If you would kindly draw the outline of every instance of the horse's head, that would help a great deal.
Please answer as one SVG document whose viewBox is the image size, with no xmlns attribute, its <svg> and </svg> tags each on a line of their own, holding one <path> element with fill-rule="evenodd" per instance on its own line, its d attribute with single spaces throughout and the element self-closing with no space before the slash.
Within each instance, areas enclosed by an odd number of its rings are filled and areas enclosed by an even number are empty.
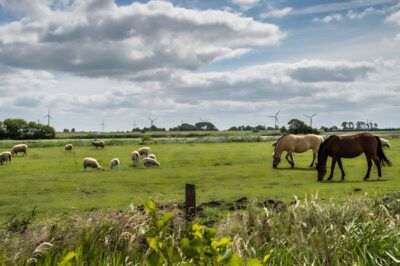
<svg viewBox="0 0 400 266">
<path fill-rule="evenodd" d="M 318 181 L 322 181 L 324 177 L 325 176 L 327 171 L 326 168 L 326 164 L 321 163 L 323 162 L 318 162 L 316 166 L 316 169 L 318 173 Z"/>
<path fill-rule="evenodd" d="M 275 152 L 273 154 L 273 168 L 276 168 L 279 163 L 280 163 L 281 159 L 281 155 L 280 155 Z"/>
</svg>

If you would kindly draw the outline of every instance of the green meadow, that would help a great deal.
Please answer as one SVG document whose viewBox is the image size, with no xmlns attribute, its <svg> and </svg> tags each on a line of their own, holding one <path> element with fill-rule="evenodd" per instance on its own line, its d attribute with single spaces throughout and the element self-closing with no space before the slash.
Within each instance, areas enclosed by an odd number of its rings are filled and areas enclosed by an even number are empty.
<svg viewBox="0 0 400 266">
<path fill-rule="evenodd" d="M 74 146 L 73 152 L 64 151 L 62 140 L 56 147 L 29 148 L 27 157 L 14 157 L 12 164 L 0 166 L 0 221 L 4 221 L 13 215 L 27 215 L 34 207 L 41 218 L 64 213 L 77 213 L 99 209 L 124 209 L 131 203 L 141 203 L 146 199 L 154 199 L 161 202 L 174 201 L 183 202 L 185 182 L 196 184 L 197 199 L 199 203 L 211 201 L 230 201 L 243 197 L 258 201 L 264 201 L 270 199 L 289 202 L 295 195 L 300 198 L 318 193 L 319 197 L 326 200 L 331 199 L 342 201 L 350 196 L 360 196 L 366 193 L 379 196 L 389 192 L 399 191 L 400 185 L 400 167 L 398 162 L 400 157 L 400 139 L 391 139 L 391 149 L 386 149 L 385 153 L 392 162 L 394 166 L 383 168 L 383 179 L 378 182 L 376 168 L 372 169 L 370 181 L 366 182 L 362 180 L 366 170 L 366 162 L 364 157 L 343 160 L 346 176 L 345 182 L 340 182 L 340 170 L 336 168 L 334 182 L 317 182 L 316 170 L 308 167 L 312 157 L 311 151 L 303 154 L 296 154 L 296 167 L 292 169 L 283 157 L 278 169 L 272 169 L 272 149 L 271 142 L 228 143 L 158 144 L 150 144 L 151 149 L 161 164 L 160 168 L 133 167 L 130 157 L 131 152 L 142 146 L 135 144 L 107 145 L 105 149 L 98 149 L 88 146 Z M 93 169 L 83 171 L 82 162 L 83 157 L 95 157 L 106 170 L 100 171 Z M 110 159 L 117 157 L 122 161 L 119 169 L 109 170 Z"/>
</svg>

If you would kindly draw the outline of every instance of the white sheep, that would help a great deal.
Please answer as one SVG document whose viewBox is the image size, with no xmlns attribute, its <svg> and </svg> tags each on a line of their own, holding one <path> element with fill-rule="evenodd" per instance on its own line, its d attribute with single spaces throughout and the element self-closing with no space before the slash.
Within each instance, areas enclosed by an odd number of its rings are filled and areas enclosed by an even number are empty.
<svg viewBox="0 0 400 266">
<path fill-rule="evenodd" d="M 156 154 L 150 154 L 146 157 L 149 158 L 153 158 L 151 159 L 157 160 L 156 156 L 154 155 Z"/>
<path fill-rule="evenodd" d="M 72 151 L 73 146 L 71 145 L 73 144 L 66 144 L 64 148 L 65 148 L 66 151 Z"/>
<path fill-rule="evenodd" d="M 390 144 L 388 140 L 380 137 L 382 147 L 390 148 Z"/>
<path fill-rule="evenodd" d="M 10 152 L 11 152 L 12 156 L 18 155 L 19 152 L 22 152 L 25 157 L 27 152 L 28 146 L 25 144 L 18 144 L 16 145 L 12 148 Z"/>
<path fill-rule="evenodd" d="M 112 169 L 120 166 L 120 160 L 117 158 L 113 158 L 110 163 L 110 168 Z"/>
<path fill-rule="evenodd" d="M 102 169 L 103 169 L 100 165 L 96 159 L 88 157 L 87 157 L 83 159 L 83 166 L 85 170 L 89 167 L 91 168 Z"/>
<path fill-rule="evenodd" d="M 143 147 L 138 150 L 138 151 L 141 156 L 144 155 L 146 158 L 150 153 L 150 147 Z"/>
<path fill-rule="evenodd" d="M 159 167 L 160 165 L 160 164 L 157 160 L 147 157 L 143 159 L 143 163 L 144 167 L 150 167 L 154 166 L 155 167 Z"/>
<path fill-rule="evenodd" d="M 11 163 L 12 157 L 11 153 L 7 151 L 6 152 L 0 153 L 0 165 L 4 165 L 3 164 L 8 162 Z"/>
<path fill-rule="evenodd" d="M 134 166 L 138 166 L 139 165 L 139 161 L 140 155 L 138 151 L 133 151 L 131 154 L 131 156 L 133 163 Z"/>
</svg>

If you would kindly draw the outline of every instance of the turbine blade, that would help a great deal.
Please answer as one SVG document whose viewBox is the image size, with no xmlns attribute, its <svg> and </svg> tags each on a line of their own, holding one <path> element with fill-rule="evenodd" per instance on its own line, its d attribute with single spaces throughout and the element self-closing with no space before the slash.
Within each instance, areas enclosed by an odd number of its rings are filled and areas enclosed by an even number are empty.
<svg viewBox="0 0 400 266">
<path fill-rule="evenodd" d="M 278 116 L 279 112 L 280 114 L 280 109 L 276 114 L 275 116 Z"/>
</svg>

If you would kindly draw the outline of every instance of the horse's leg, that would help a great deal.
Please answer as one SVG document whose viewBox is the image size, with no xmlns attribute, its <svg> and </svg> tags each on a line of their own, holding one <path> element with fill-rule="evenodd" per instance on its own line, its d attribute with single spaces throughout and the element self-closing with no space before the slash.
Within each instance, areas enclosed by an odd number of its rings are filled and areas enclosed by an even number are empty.
<svg viewBox="0 0 400 266">
<path fill-rule="evenodd" d="M 377 168 L 378 172 L 378 179 L 380 179 L 382 175 L 381 168 L 381 164 L 378 158 L 377 157 L 373 159 L 374 162 Z"/>
<path fill-rule="evenodd" d="M 338 164 L 341 171 L 342 176 L 341 179 L 344 180 L 345 175 L 342 163 L 340 156 L 337 161 L 338 161 Z"/>
<path fill-rule="evenodd" d="M 313 151 L 313 159 L 310 165 L 309 166 L 309 167 L 313 167 L 316 157 L 316 152 Z"/>
<path fill-rule="evenodd" d="M 368 164 L 368 168 L 365 178 L 364 176 L 364 180 L 368 180 L 369 178 L 370 173 L 372 165 L 371 159 L 369 155 L 368 157 L 366 154 L 367 164 Z"/>
<path fill-rule="evenodd" d="M 328 180 L 332 180 L 334 172 L 334 170 L 336 163 L 337 159 L 334 155 L 332 158 L 331 168 L 331 172 L 329 178 L 328 176 Z"/>
<path fill-rule="evenodd" d="M 292 163 L 292 167 L 296 166 L 295 165 L 295 161 L 292 153 L 291 152 L 290 156 Z"/>
<path fill-rule="evenodd" d="M 289 153 L 287 153 L 285 157 L 289 164 L 292 165 L 292 163 L 289 159 Z"/>
</svg>

